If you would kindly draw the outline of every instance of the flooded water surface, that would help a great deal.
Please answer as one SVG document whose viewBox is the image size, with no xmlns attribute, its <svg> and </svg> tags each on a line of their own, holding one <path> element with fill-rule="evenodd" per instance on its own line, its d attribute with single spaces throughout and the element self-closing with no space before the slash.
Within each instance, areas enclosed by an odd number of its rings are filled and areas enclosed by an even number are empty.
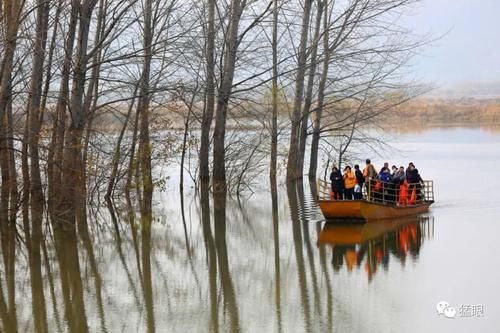
<svg viewBox="0 0 500 333">
<path fill-rule="evenodd" d="M 405 166 L 411 161 L 415 163 L 423 178 L 434 180 L 436 201 L 428 215 L 413 218 L 360 225 L 339 225 L 325 223 L 314 199 L 315 185 L 306 181 L 290 186 L 279 183 L 270 191 L 263 187 L 247 198 L 215 197 L 206 191 L 190 189 L 181 196 L 173 178 L 164 190 L 155 194 L 155 213 L 153 222 L 141 220 L 138 210 L 123 202 L 89 209 L 87 225 L 34 229 L 29 243 L 24 242 L 22 235 L 5 227 L 2 233 L 2 256 L 0 294 L 1 328 L 6 332 L 382 332 L 497 332 L 500 325 L 500 269 L 499 265 L 500 205 L 499 193 L 500 133 L 479 128 L 459 129 L 454 128 L 399 134 L 390 139 L 394 148 L 371 158 L 377 168 L 385 162 Z M 37 254 L 29 249 L 39 243 L 43 251 Z M 448 302 L 440 307 L 442 314 L 438 314 L 438 302 Z"/>
</svg>

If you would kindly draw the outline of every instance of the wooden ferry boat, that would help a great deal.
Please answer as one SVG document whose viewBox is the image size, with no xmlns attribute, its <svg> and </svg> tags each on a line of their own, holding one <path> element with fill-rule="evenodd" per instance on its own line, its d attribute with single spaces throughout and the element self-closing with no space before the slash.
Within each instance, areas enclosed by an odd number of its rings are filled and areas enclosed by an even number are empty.
<svg viewBox="0 0 500 333">
<path fill-rule="evenodd" d="M 416 193 L 417 189 L 416 184 L 407 184 L 407 189 L 413 189 L 406 193 L 397 191 L 390 188 L 390 184 L 378 184 L 377 188 L 369 185 L 365 191 L 364 199 L 358 200 L 335 200 L 331 199 L 330 192 L 331 186 L 329 182 L 319 180 L 319 193 L 318 204 L 323 214 L 327 220 L 351 220 L 355 221 L 366 220 L 375 220 L 404 217 L 416 215 L 428 212 L 430 205 L 434 202 L 433 185 L 433 181 L 424 181 L 423 185 L 418 187 L 419 194 Z M 389 189 L 393 191 L 392 194 L 388 194 Z"/>
</svg>

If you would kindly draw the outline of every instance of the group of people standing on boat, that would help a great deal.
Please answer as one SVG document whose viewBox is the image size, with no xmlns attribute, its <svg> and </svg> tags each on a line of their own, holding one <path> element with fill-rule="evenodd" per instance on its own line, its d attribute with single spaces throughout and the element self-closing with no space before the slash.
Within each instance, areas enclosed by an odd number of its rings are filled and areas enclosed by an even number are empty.
<svg viewBox="0 0 500 333">
<path fill-rule="evenodd" d="M 423 198 L 421 192 L 423 181 L 419 173 L 414 164 L 411 161 L 406 169 L 402 165 L 398 168 L 395 164 L 390 168 L 387 161 L 379 172 L 368 158 L 365 167 L 362 172 L 358 164 L 354 166 L 354 170 L 348 165 L 344 168 L 343 173 L 334 165 L 330 174 L 331 186 L 331 199 L 336 200 L 356 200 L 363 199 L 363 187 L 366 195 L 370 200 L 399 204 L 413 203 Z"/>
</svg>

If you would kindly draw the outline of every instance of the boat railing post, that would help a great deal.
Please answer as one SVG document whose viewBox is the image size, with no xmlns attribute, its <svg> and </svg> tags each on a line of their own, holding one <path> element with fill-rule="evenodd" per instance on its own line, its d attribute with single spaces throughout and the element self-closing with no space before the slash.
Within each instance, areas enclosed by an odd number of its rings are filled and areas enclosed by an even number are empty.
<svg viewBox="0 0 500 333">
<path fill-rule="evenodd" d="M 371 201 L 371 178 L 368 178 L 367 185 L 367 197 L 368 201 Z"/>
<path fill-rule="evenodd" d="M 321 200 L 322 198 L 322 193 L 323 191 L 321 179 L 318 178 L 317 181 L 317 186 L 319 190 L 318 195 L 318 199 Z"/>
</svg>

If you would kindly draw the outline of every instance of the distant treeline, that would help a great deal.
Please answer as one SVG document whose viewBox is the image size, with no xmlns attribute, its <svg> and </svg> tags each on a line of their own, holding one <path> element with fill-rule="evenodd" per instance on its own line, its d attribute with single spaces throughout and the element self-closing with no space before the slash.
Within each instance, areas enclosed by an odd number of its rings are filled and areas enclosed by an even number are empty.
<svg viewBox="0 0 500 333">
<path fill-rule="evenodd" d="M 500 123 L 500 98 L 492 99 L 477 99 L 473 98 L 451 99 L 432 99 L 418 99 L 407 102 L 395 108 L 393 115 L 388 117 L 389 122 L 396 123 L 446 123 L 493 123 Z"/>
</svg>

